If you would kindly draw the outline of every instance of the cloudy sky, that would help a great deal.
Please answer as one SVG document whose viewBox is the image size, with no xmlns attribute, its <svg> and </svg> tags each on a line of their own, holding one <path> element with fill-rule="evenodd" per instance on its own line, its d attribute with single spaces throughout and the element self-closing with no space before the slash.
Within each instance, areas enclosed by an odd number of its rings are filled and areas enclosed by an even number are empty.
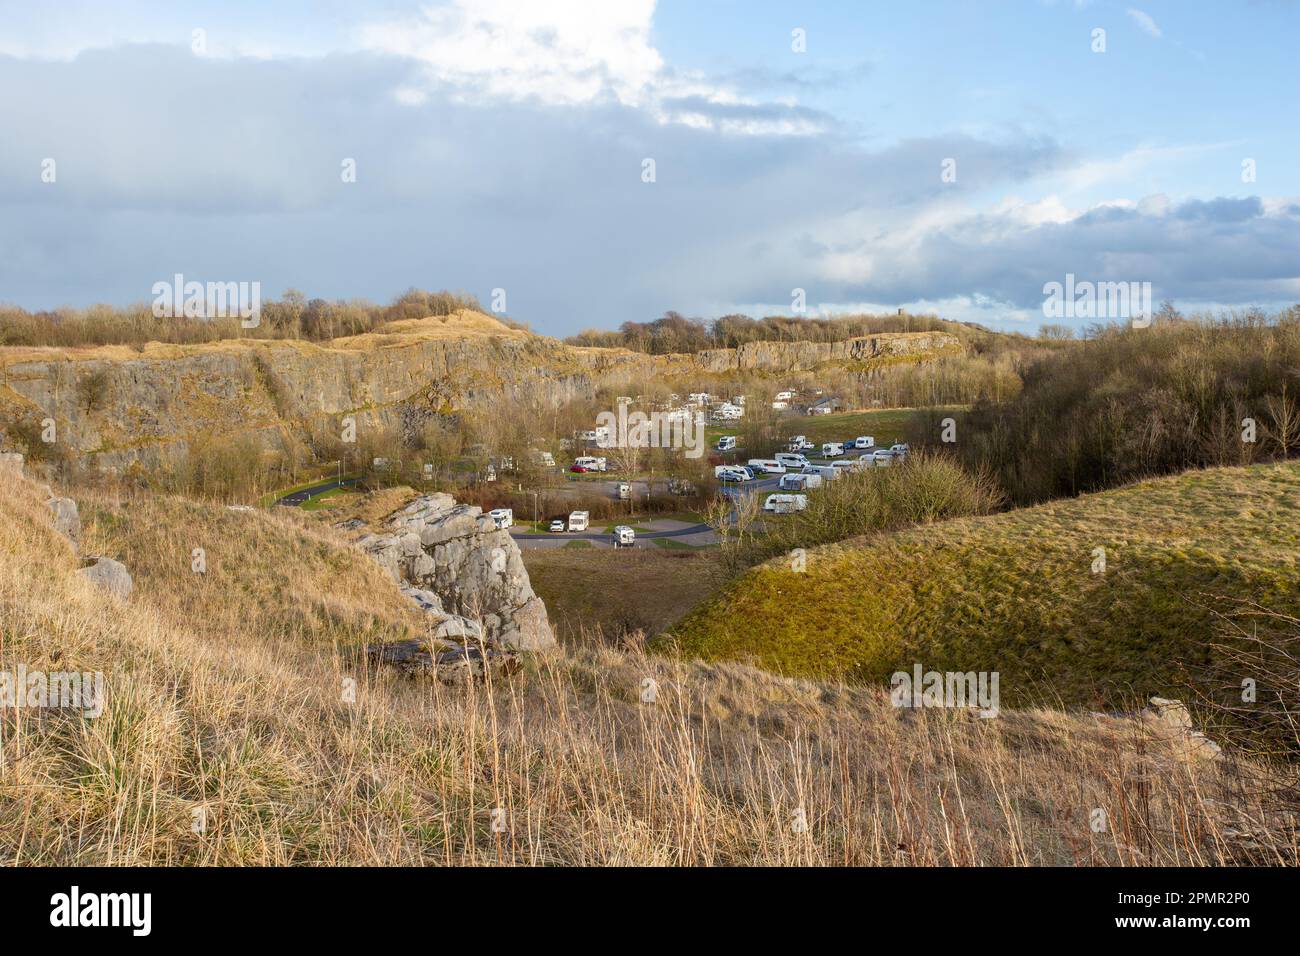
<svg viewBox="0 0 1300 956">
<path fill-rule="evenodd" d="M 300 0 L 172 3 L 0 0 L 0 300 L 30 308 L 149 301 L 153 283 L 182 272 L 187 279 L 260 281 L 268 296 L 294 286 L 313 296 L 385 300 L 411 286 L 505 293 L 508 313 L 551 335 L 657 317 L 669 308 L 695 315 L 789 313 L 793 288 L 805 289 L 809 311 L 912 307 L 1002 328 L 1037 329 L 1046 281 L 1145 281 L 1184 308 L 1300 303 L 1300 3 L 1062 0 L 777 3 L 760 0 L 449 0 L 425 3 Z"/>
</svg>

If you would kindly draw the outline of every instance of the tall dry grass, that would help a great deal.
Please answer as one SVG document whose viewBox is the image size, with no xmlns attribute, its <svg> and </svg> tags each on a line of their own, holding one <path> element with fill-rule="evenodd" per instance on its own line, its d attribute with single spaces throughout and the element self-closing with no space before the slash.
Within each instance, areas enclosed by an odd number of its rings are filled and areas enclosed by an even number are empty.
<svg viewBox="0 0 1300 956">
<path fill-rule="evenodd" d="M 392 586 L 357 552 L 290 515 L 234 512 L 181 500 L 140 497 L 85 500 L 87 550 L 116 553 L 136 574 L 137 593 L 125 604 L 114 603 L 78 580 L 73 550 L 51 530 L 42 494 L 24 481 L 0 507 L 0 665 L 104 671 L 109 698 L 102 718 L 28 710 L 0 711 L 0 861 L 22 864 L 896 865 L 1285 863 L 1295 859 L 1295 838 L 1234 783 L 1249 766 L 1187 764 L 1134 720 L 1031 710 L 980 721 L 963 713 L 894 711 L 880 690 L 777 678 L 738 664 L 708 665 L 646 656 L 638 649 L 591 648 L 534 659 L 518 677 L 496 686 L 449 687 L 355 669 L 349 650 L 378 631 L 398 635 L 411 619 Z M 1268 837 L 1245 846 L 1229 835 L 1244 817 L 1265 823 Z M 192 547 L 207 546 L 209 575 L 196 577 L 189 561 Z M 1096 807 L 1106 811 L 1105 830 L 1089 825 Z"/>
</svg>

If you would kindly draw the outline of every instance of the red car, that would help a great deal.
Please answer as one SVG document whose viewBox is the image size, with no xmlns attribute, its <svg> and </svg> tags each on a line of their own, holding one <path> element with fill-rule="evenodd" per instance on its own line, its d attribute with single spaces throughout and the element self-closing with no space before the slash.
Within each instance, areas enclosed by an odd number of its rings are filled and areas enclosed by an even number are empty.
<svg viewBox="0 0 1300 956">
<path fill-rule="evenodd" d="M 584 473 L 595 470 L 587 466 L 579 465 L 575 465 L 570 468 L 570 471 L 577 473 Z"/>
</svg>

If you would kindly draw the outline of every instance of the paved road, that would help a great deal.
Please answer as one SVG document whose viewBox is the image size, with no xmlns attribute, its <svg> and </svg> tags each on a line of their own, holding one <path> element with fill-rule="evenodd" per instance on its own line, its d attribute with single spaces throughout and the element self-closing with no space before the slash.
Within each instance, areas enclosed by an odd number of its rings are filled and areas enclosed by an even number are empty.
<svg viewBox="0 0 1300 956">
<path fill-rule="evenodd" d="M 538 539 L 563 541 L 572 540 L 594 540 L 607 541 L 611 536 L 609 532 L 593 531 L 576 533 L 564 532 L 549 532 L 545 533 L 519 532 L 512 529 L 510 533 L 515 540 L 533 540 Z M 709 525 L 701 523 L 679 529 L 656 531 L 637 531 L 636 539 L 670 538 L 705 533 L 712 531 Z"/>
<path fill-rule="evenodd" d="M 276 501 L 277 505 L 296 507 L 301 505 L 312 497 L 337 488 L 356 484 L 357 479 L 344 479 L 327 482 L 297 491 L 282 497 Z"/>
</svg>

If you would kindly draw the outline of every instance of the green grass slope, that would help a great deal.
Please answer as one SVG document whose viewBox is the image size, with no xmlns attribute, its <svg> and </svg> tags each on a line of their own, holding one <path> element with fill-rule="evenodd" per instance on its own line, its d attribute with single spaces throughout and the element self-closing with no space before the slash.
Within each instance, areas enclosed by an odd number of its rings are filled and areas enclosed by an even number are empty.
<svg viewBox="0 0 1300 956">
<path fill-rule="evenodd" d="M 804 571 L 795 572 L 787 558 L 777 558 L 740 576 L 672 629 L 675 640 L 687 654 L 709 659 L 740 658 L 786 674 L 880 681 L 919 662 L 928 670 L 999 671 L 1004 704 L 1056 695 L 1066 702 L 1096 704 L 1175 689 L 1179 663 L 1204 663 L 1215 632 L 1213 609 L 1221 598 L 1247 598 L 1293 614 L 1300 611 L 1300 463 L 1197 471 L 1003 514 L 948 522 L 809 550 Z M 1105 549 L 1105 572 L 1092 570 L 1097 548 Z"/>
</svg>

